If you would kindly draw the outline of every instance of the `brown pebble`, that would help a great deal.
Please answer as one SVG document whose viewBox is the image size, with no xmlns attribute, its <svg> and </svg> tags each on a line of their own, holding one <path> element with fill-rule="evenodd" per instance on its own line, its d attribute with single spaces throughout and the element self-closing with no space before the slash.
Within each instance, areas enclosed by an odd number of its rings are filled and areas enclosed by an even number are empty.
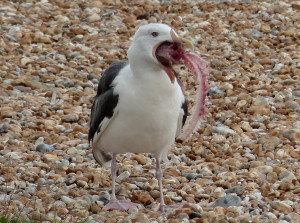
<svg viewBox="0 0 300 223">
<path fill-rule="evenodd" d="M 145 192 L 141 192 L 138 196 L 138 202 L 139 200 L 142 204 L 147 205 L 149 205 L 154 202 L 154 199 L 153 198 L 149 193 Z"/>
<path fill-rule="evenodd" d="M 96 0 L 95 1 L 91 1 L 89 4 L 89 8 L 90 7 L 102 8 L 103 4 L 102 1 Z"/>
<path fill-rule="evenodd" d="M 292 212 L 293 208 L 291 206 L 280 201 L 274 201 L 271 203 L 271 207 L 275 209 L 281 213 L 283 213 L 288 214 Z"/>
<path fill-rule="evenodd" d="M 127 25 L 130 26 L 134 24 L 136 20 L 136 17 L 134 16 L 129 16 L 125 18 L 121 21 L 123 22 Z"/>
<path fill-rule="evenodd" d="M 292 190 L 294 187 L 293 183 L 288 181 L 284 181 L 280 183 L 279 189 L 286 191 Z"/>
<path fill-rule="evenodd" d="M 97 214 L 101 212 L 102 210 L 101 206 L 100 208 L 99 206 L 100 205 L 98 205 L 95 203 L 90 206 L 90 210 L 93 214 Z"/>
<path fill-rule="evenodd" d="M 136 160 L 139 164 L 145 165 L 147 162 L 147 160 L 143 154 L 136 154 L 138 155 L 134 155 L 132 158 L 132 160 Z"/>
<path fill-rule="evenodd" d="M 263 105 L 261 106 L 251 106 L 248 111 L 249 114 L 252 115 L 268 115 L 270 112 L 270 106 L 268 105 Z"/>
<path fill-rule="evenodd" d="M 170 176 L 177 177 L 181 176 L 181 174 L 178 170 L 171 168 L 167 168 L 169 169 L 164 170 L 164 176 Z"/>
<path fill-rule="evenodd" d="M 86 34 L 86 31 L 82 29 L 84 28 L 79 27 L 77 28 L 70 28 L 70 31 L 75 34 L 77 35 L 82 34 L 82 35 Z"/>
<path fill-rule="evenodd" d="M 291 28 L 287 30 L 283 33 L 285 36 L 293 36 L 296 32 L 296 28 Z"/>
<path fill-rule="evenodd" d="M 58 208 L 56 211 L 57 216 L 65 216 L 69 213 L 68 209 L 64 208 Z"/>
</svg>

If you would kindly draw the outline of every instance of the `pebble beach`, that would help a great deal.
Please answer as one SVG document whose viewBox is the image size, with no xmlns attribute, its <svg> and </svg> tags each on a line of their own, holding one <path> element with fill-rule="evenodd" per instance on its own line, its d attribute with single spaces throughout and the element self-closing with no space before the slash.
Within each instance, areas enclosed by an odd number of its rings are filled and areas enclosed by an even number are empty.
<svg viewBox="0 0 300 223">
<path fill-rule="evenodd" d="M 115 222 L 172 223 L 190 222 L 197 223 L 236 223 L 243 222 L 300 223 L 300 56 L 299 52 L 300 36 L 300 1 L 276 0 L 201 0 L 197 1 L 161 0 L 136 0 L 132 1 L 118 0 L 24 0 L 24 1 L 0 1 L 0 206 L 2 214 L 38 222 L 111 223 Z M 165 213 L 158 213 L 159 199 L 158 185 L 155 176 L 155 159 L 149 154 L 122 154 L 117 157 L 119 167 L 116 188 L 117 197 L 140 204 L 127 212 L 101 210 L 110 199 L 111 181 L 110 169 L 100 167 L 94 159 L 87 138 L 89 129 L 90 113 L 100 76 L 111 63 L 128 58 L 126 54 L 135 32 L 140 25 L 155 22 L 165 23 L 175 28 L 179 35 L 193 42 L 195 53 L 205 61 L 209 71 L 210 87 L 206 103 L 206 113 L 198 129 L 187 143 L 174 143 L 169 153 L 169 163 L 163 164 L 163 182 L 166 205 L 181 205 L 180 209 L 168 208 Z M 190 110 L 195 102 L 197 85 L 193 75 L 183 66 L 175 66 L 184 87 Z"/>
</svg>

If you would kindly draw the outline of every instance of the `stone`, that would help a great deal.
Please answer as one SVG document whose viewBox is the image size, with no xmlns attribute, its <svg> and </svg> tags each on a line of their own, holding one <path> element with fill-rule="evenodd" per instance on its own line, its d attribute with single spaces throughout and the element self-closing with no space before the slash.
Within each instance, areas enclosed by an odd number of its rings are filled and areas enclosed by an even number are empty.
<svg viewBox="0 0 300 223">
<path fill-rule="evenodd" d="M 84 144 L 80 144 L 76 146 L 76 149 L 79 150 L 88 150 L 90 145 L 87 143 L 82 143 Z"/>
<path fill-rule="evenodd" d="M 23 57 L 20 62 L 21 65 L 24 66 L 28 65 L 30 63 L 34 61 L 32 59 L 27 57 Z"/>
<path fill-rule="evenodd" d="M 289 205 L 281 201 L 274 201 L 272 202 L 271 203 L 271 207 L 276 210 L 282 213 L 287 214 L 291 213 L 293 210 L 293 208 Z"/>
<path fill-rule="evenodd" d="M 223 162 L 223 165 L 228 165 L 236 168 L 240 168 L 242 164 L 238 159 L 232 158 L 230 158 L 226 160 Z"/>
<path fill-rule="evenodd" d="M 95 79 L 99 80 L 100 78 L 101 77 L 95 74 L 88 74 L 87 77 L 88 80 L 92 80 Z"/>
<path fill-rule="evenodd" d="M 261 32 L 257 31 L 259 30 L 253 29 L 251 35 L 252 33 L 252 37 L 257 38 L 261 37 L 262 36 Z"/>
<path fill-rule="evenodd" d="M 258 140 L 258 143 L 263 145 L 263 150 L 268 151 L 274 151 L 276 147 L 280 144 L 280 138 L 279 138 L 275 136 L 270 136 L 272 137 L 263 137 Z"/>
<path fill-rule="evenodd" d="M 196 178 L 202 177 L 202 175 L 197 173 L 187 173 L 183 174 L 183 177 L 187 178 L 189 180 L 198 179 Z"/>
<path fill-rule="evenodd" d="M 287 170 L 286 170 L 282 172 L 279 174 L 279 179 L 282 181 L 291 181 L 297 178 L 295 176 L 291 171 Z"/>
<path fill-rule="evenodd" d="M 226 190 L 225 189 L 225 193 L 234 193 L 238 195 L 239 196 L 241 196 L 245 191 L 245 187 L 241 186 L 235 186 L 230 188 Z"/>
<path fill-rule="evenodd" d="M 125 24 L 130 26 L 134 24 L 136 20 L 136 17 L 134 16 L 127 16 L 129 17 L 125 17 L 122 21 L 124 24 L 125 22 Z"/>
<path fill-rule="evenodd" d="M 215 86 L 211 86 L 207 94 L 210 96 L 215 95 L 216 95 L 216 94 L 221 96 L 223 99 L 225 95 L 224 92 L 217 87 Z"/>
<path fill-rule="evenodd" d="M 99 205 L 95 203 L 91 205 L 90 210 L 93 214 L 97 214 L 101 212 L 102 208 L 101 210 L 101 206 L 100 208 Z M 96 223 L 96 221 L 94 222 Z"/>
<path fill-rule="evenodd" d="M 79 187 L 87 188 L 88 186 L 87 182 L 82 180 L 79 180 L 76 182 Z"/>
<path fill-rule="evenodd" d="M 283 135 L 283 137 L 287 138 L 291 141 L 295 141 L 296 142 L 300 141 L 300 129 L 287 129 L 289 130 L 285 130 L 282 135 Z"/>
<path fill-rule="evenodd" d="M 210 207 L 218 207 L 218 206 L 226 208 L 232 206 L 242 206 L 241 201 L 239 197 L 235 195 L 227 195 L 223 197 L 221 197 L 217 199 L 211 204 L 210 203 Z"/>
<path fill-rule="evenodd" d="M 247 101 L 245 100 L 241 100 L 237 102 L 236 107 L 239 108 L 243 108 L 245 105 L 246 107 Z"/>
<path fill-rule="evenodd" d="M 9 123 L 6 122 L 2 124 L 0 128 L 0 133 L 6 133 L 8 130 Z"/>
<path fill-rule="evenodd" d="M 281 181 L 279 188 L 280 190 L 289 191 L 293 189 L 294 187 L 293 183 L 292 183 L 289 181 L 283 181 L 282 183 Z"/>
<path fill-rule="evenodd" d="M 287 30 L 283 33 L 285 36 L 293 36 L 296 32 L 296 28 L 291 28 Z"/>
<path fill-rule="evenodd" d="M 72 147 L 67 150 L 67 154 L 71 155 L 75 155 L 79 154 L 79 151 L 74 147 Z"/>
<path fill-rule="evenodd" d="M 214 142 L 220 144 L 225 142 L 226 140 L 226 138 L 222 135 L 213 135 L 212 140 Z"/>
<path fill-rule="evenodd" d="M 79 120 L 79 116 L 76 114 L 68 114 L 66 115 L 62 115 L 61 117 L 62 121 L 69 122 L 77 122 Z"/>
<path fill-rule="evenodd" d="M 224 197 L 225 195 L 224 189 L 220 187 L 219 187 L 215 189 L 211 194 L 212 197 L 217 198 Z"/>
<path fill-rule="evenodd" d="M 93 22 L 97 22 L 101 20 L 101 17 L 96 13 L 95 13 L 91 15 L 87 18 L 87 21 L 93 23 Z"/>
<path fill-rule="evenodd" d="M 7 131 L 11 131 L 15 133 L 20 133 L 22 130 L 23 129 L 19 126 L 15 124 L 10 124 L 7 129 L 9 130 Z"/>
<path fill-rule="evenodd" d="M 58 208 L 57 207 L 56 212 L 57 215 L 62 217 L 66 216 L 69 212 L 67 208 Z"/>
<path fill-rule="evenodd" d="M 68 88 L 74 87 L 74 81 L 68 78 L 64 81 L 60 83 L 65 87 Z"/>
<path fill-rule="evenodd" d="M 102 8 L 103 4 L 102 1 L 97 0 L 93 0 L 95 1 L 91 1 L 89 4 L 89 8 L 90 7 Z"/>
<path fill-rule="evenodd" d="M 300 107 L 299 103 L 298 103 L 295 101 L 286 101 L 285 104 L 286 107 L 289 108 L 290 108 L 294 111 L 300 113 Z"/>
<path fill-rule="evenodd" d="M 252 132 L 253 130 L 249 122 L 247 122 L 243 121 L 240 126 L 245 132 Z"/>
<path fill-rule="evenodd" d="M 267 178 L 266 178 L 268 182 L 273 183 L 274 183 L 278 180 L 278 176 L 277 173 L 273 172 L 271 172 L 267 174 Z"/>
<path fill-rule="evenodd" d="M 268 105 L 262 105 L 260 106 L 251 106 L 248 111 L 249 114 L 252 115 L 266 115 L 270 114 L 270 106 Z"/>
<path fill-rule="evenodd" d="M 138 196 L 138 202 L 139 200 L 142 204 L 147 205 L 149 205 L 153 203 L 154 201 L 154 200 L 150 194 L 146 192 L 141 192 Z"/>
<path fill-rule="evenodd" d="M 45 120 L 44 125 L 46 130 L 51 130 L 49 131 L 54 130 L 55 125 L 55 121 L 53 120 Z"/>
<path fill-rule="evenodd" d="M 116 182 L 121 183 L 124 179 L 129 177 L 130 176 L 130 172 L 129 171 L 125 171 L 123 172 L 117 176 L 116 181 Z"/>
<path fill-rule="evenodd" d="M 285 151 L 283 149 L 279 149 L 276 153 L 277 156 L 279 157 L 283 157 L 285 155 Z"/>
<path fill-rule="evenodd" d="M 75 200 L 71 198 L 68 196 L 62 196 L 61 199 L 66 205 L 69 205 L 74 204 Z"/>
<path fill-rule="evenodd" d="M 261 24 L 260 28 L 262 32 L 268 33 L 271 32 L 271 28 L 269 24 L 264 23 L 262 24 Z"/>
<path fill-rule="evenodd" d="M 292 3 L 292 7 L 297 10 L 300 10 L 300 2 L 298 1 L 296 1 Z"/>
<path fill-rule="evenodd" d="M 225 137 L 229 135 L 233 135 L 236 134 L 235 131 L 229 128 L 223 127 L 213 127 L 212 130 L 213 133 L 215 133 L 225 136 Z"/>
<path fill-rule="evenodd" d="M 273 170 L 272 166 L 264 165 L 263 166 L 259 166 L 254 168 L 254 170 L 255 170 L 266 175 L 272 172 L 273 172 Z"/>
<path fill-rule="evenodd" d="M 44 153 L 52 152 L 55 148 L 53 146 L 43 143 L 39 144 L 36 146 L 36 151 Z"/>
<path fill-rule="evenodd" d="M 147 160 L 144 155 L 140 154 L 136 154 L 138 155 L 134 155 L 132 158 L 132 160 L 136 160 L 139 164 L 145 165 L 147 162 Z"/>
<path fill-rule="evenodd" d="M 45 153 L 43 156 L 43 160 L 46 161 L 50 162 L 57 161 L 58 161 L 58 158 L 56 154 L 49 154 Z"/>
<path fill-rule="evenodd" d="M 271 212 L 269 212 L 265 214 L 269 217 L 267 218 L 273 219 L 277 219 L 277 216 Z"/>
</svg>

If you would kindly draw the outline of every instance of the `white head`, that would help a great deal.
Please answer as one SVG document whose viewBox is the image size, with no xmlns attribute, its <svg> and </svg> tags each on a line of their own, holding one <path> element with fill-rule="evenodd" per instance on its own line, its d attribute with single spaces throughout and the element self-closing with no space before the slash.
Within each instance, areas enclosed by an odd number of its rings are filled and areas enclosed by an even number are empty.
<svg viewBox="0 0 300 223">
<path fill-rule="evenodd" d="M 158 69 L 165 69 L 173 83 L 175 76 L 171 71 L 172 61 L 172 57 L 168 56 L 157 58 L 157 50 L 162 44 L 166 43 L 171 44 L 176 43 L 182 51 L 184 46 L 189 45 L 190 47 L 191 42 L 181 38 L 178 35 L 171 27 L 165 24 L 157 23 L 154 23 L 146 25 L 140 26 L 135 35 L 134 36 L 132 44 L 129 49 L 127 54 L 130 63 L 133 67 L 136 63 L 143 66 L 145 64 L 154 66 Z M 165 62 L 167 62 L 167 66 L 163 63 L 161 59 L 164 59 Z"/>
</svg>

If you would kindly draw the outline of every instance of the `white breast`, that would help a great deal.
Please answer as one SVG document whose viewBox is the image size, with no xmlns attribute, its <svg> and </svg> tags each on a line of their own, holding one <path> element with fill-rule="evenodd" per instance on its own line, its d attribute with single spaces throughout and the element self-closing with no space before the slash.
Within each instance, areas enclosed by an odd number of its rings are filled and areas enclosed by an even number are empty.
<svg viewBox="0 0 300 223">
<path fill-rule="evenodd" d="M 117 113 L 114 118 L 110 121 L 106 129 L 97 140 L 98 146 L 104 151 L 122 153 L 130 152 L 137 153 L 152 153 L 159 156 L 167 151 L 174 142 L 177 128 L 178 118 L 180 114 L 182 104 L 184 100 L 184 97 L 180 87 L 177 82 L 172 83 L 166 73 L 162 70 L 160 74 L 152 75 L 142 75 L 141 79 L 133 76 L 128 65 L 116 78 L 114 82 L 115 86 L 115 90 L 119 95 L 118 105 L 115 109 Z"/>
</svg>

